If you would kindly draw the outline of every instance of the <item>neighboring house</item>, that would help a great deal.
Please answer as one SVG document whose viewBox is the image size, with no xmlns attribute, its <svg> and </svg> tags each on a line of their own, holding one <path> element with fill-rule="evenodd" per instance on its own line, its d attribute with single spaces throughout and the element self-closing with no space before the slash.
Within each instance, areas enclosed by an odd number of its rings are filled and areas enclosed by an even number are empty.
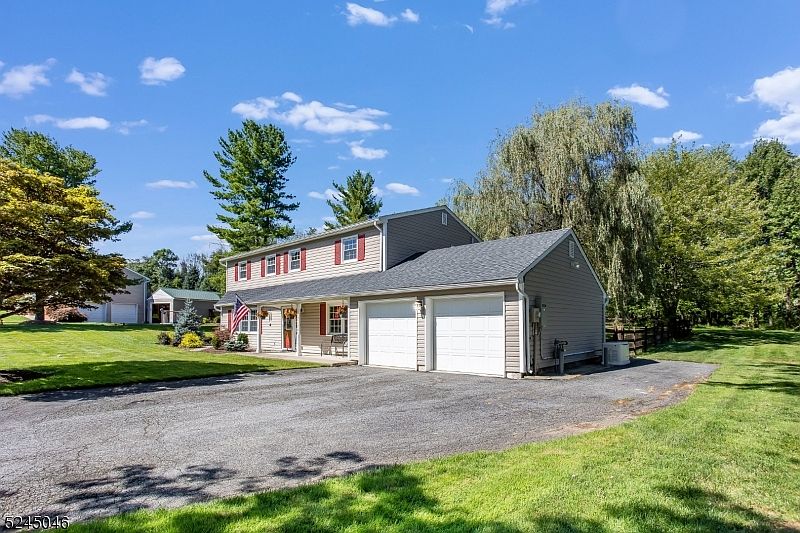
<svg viewBox="0 0 800 533">
<path fill-rule="evenodd" d="M 184 309 L 187 301 L 190 301 L 201 317 L 212 318 L 218 314 L 213 305 L 219 300 L 219 295 L 215 292 L 163 287 L 153 293 L 148 300 L 148 323 L 174 323 L 177 313 Z"/>
<path fill-rule="evenodd" d="M 78 309 L 86 315 L 89 322 L 135 323 L 140 324 L 146 322 L 146 307 L 148 278 L 128 268 L 123 268 L 126 276 L 132 283 L 125 287 L 126 293 L 114 294 L 109 302 L 101 304 L 94 304 L 95 308 L 84 308 Z"/>
<path fill-rule="evenodd" d="M 237 329 L 248 334 L 257 351 L 289 351 L 298 354 L 330 354 L 332 339 L 347 340 L 346 353 L 361 364 L 406 368 L 518 377 L 555 365 L 555 340 L 567 341 L 567 362 L 580 360 L 602 353 L 606 294 L 572 230 L 567 229 L 483 242 L 447 207 L 442 206 L 386 216 L 296 240 L 223 258 L 227 273 L 227 292 L 216 305 L 222 311 L 221 324 L 228 325 L 237 294 L 252 311 Z"/>
</svg>

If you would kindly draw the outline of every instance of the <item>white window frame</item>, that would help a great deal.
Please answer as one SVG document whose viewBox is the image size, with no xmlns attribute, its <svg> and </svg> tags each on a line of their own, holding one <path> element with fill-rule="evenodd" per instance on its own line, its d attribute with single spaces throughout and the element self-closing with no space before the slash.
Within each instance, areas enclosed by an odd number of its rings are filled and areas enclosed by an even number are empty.
<svg viewBox="0 0 800 533">
<path fill-rule="evenodd" d="M 265 267 L 266 271 L 264 275 L 269 276 L 275 275 L 277 270 L 277 258 L 275 254 L 273 254 L 265 257 Z M 272 260 L 272 272 L 270 272 L 270 260 Z"/>
<path fill-rule="evenodd" d="M 342 315 L 337 319 L 332 317 L 333 308 L 345 304 L 337 303 L 333 304 L 329 303 L 327 305 L 327 331 L 328 335 L 341 334 L 349 334 L 348 320 L 349 310 Z M 339 324 L 338 329 L 341 331 L 334 332 L 332 326 L 335 322 Z"/>
<path fill-rule="evenodd" d="M 248 317 L 241 321 L 238 325 L 237 331 L 240 333 L 258 333 L 258 322 L 259 318 L 256 310 L 250 308 L 248 315 Z"/>
<path fill-rule="evenodd" d="M 444 210 L 441 214 L 441 224 L 447 226 L 448 224 L 448 213 L 445 211 Z"/>
<path fill-rule="evenodd" d="M 341 262 L 344 263 L 355 262 L 358 258 L 358 235 L 351 235 L 341 239 Z M 353 256 L 350 260 L 346 258 L 346 249 L 345 242 L 352 240 L 356 244 L 352 250 L 353 252 Z"/>
<path fill-rule="evenodd" d="M 246 280 L 247 278 L 247 261 L 239 261 L 238 264 L 238 277 L 239 281 Z"/>
<path fill-rule="evenodd" d="M 301 271 L 302 265 L 302 258 L 301 249 L 297 248 L 299 249 L 294 249 L 289 251 L 289 272 Z M 296 252 L 297 256 L 297 266 L 295 269 L 293 266 L 294 261 L 293 257 Z"/>
</svg>

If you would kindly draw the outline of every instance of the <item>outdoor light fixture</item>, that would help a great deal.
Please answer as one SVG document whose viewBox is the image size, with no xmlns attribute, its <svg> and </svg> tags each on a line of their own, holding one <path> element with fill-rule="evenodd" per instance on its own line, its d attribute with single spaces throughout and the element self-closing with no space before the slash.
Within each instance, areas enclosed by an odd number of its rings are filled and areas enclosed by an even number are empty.
<svg viewBox="0 0 800 533">
<path fill-rule="evenodd" d="M 416 299 L 415 302 L 415 308 L 417 312 L 420 316 L 424 316 L 425 311 L 424 302 L 422 299 Z"/>
</svg>

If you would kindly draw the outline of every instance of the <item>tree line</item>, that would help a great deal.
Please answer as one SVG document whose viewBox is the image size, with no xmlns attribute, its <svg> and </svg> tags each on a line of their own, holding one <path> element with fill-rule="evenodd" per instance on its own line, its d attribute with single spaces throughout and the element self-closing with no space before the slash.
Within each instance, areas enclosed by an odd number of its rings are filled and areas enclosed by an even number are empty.
<svg viewBox="0 0 800 533">
<path fill-rule="evenodd" d="M 667 322 L 675 333 L 682 324 L 705 323 L 797 327 L 800 322 L 800 159 L 778 140 L 757 140 L 744 160 L 737 160 L 730 146 L 685 146 L 674 140 L 669 146 L 643 154 L 638 145 L 634 117 L 631 108 L 612 101 L 592 106 L 576 100 L 556 108 L 535 110 L 530 121 L 496 138 L 485 169 L 471 182 L 455 181 L 446 201 L 484 240 L 572 226 L 580 238 L 610 297 L 609 317 L 635 323 Z"/>
</svg>

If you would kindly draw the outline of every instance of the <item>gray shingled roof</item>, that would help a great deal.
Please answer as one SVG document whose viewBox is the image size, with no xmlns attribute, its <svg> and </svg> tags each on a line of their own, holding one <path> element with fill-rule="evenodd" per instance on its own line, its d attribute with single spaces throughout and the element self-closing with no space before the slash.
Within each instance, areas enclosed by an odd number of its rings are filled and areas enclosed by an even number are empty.
<svg viewBox="0 0 800 533">
<path fill-rule="evenodd" d="M 427 251 L 416 257 L 385 271 L 343 276 L 227 292 L 217 304 L 223 305 L 233 303 L 237 294 L 246 303 L 289 301 L 295 299 L 301 299 L 363 295 L 406 289 L 457 285 L 506 280 L 513 280 L 570 230 L 563 229 L 552 231 Z"/>
<path fill-rule="evenodd" d="M 191 290 L 185 289 L 164 287 L 160 287 L 161 290 L 174 298 L 190 300 L 207 301 L 214 301 L 219 299 L 219 295 L 212 291 Z"/>
</svg>

